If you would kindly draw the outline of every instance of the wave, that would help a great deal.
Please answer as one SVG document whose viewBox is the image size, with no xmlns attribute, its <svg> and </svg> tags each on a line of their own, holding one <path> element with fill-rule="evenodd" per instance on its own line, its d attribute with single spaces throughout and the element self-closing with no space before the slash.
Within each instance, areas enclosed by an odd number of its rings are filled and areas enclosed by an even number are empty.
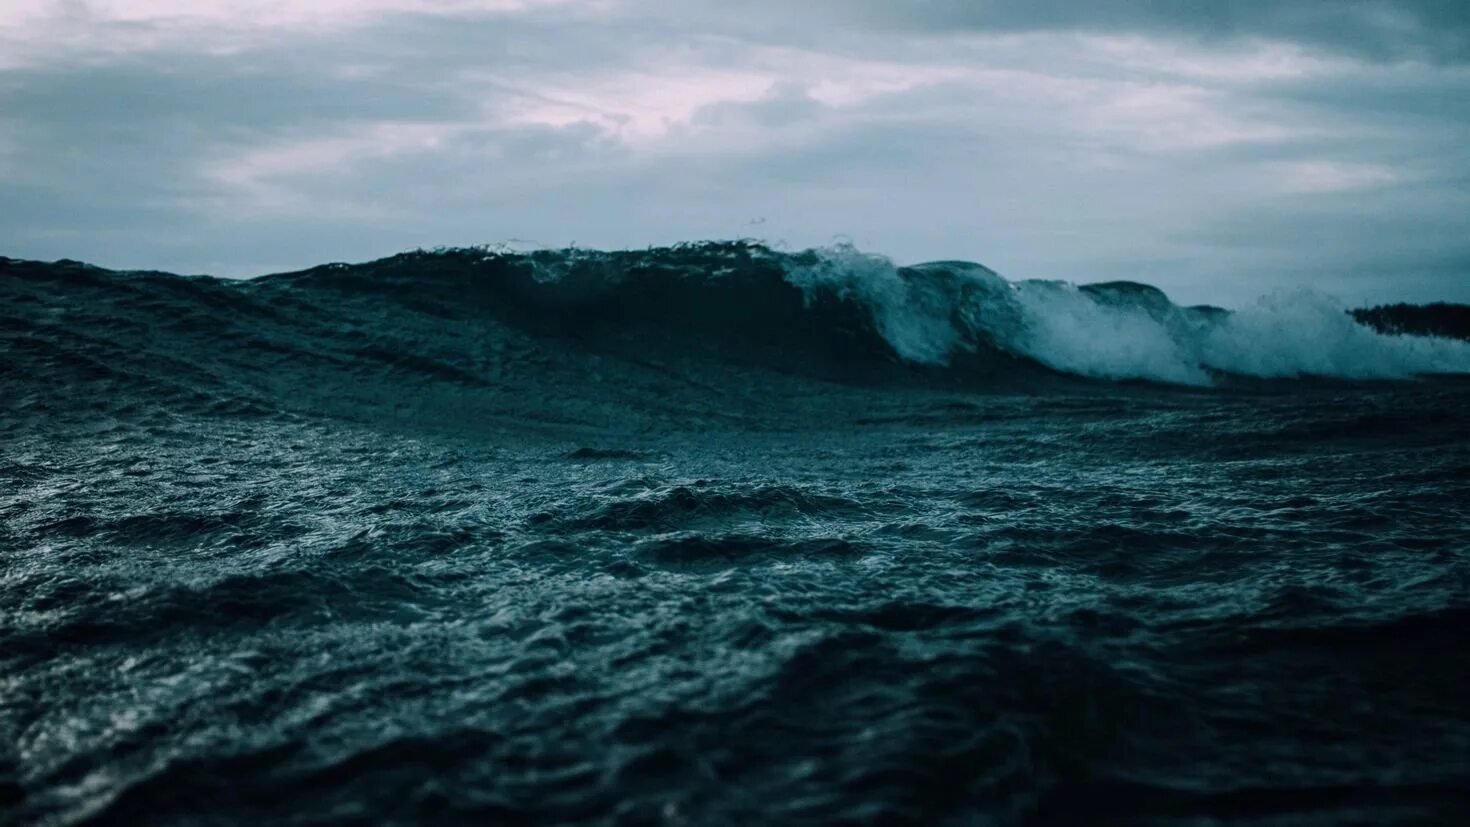
<svg viewBox="0 0 1470 827">
<path fill-rule="evenodd" d="M 458 249 L 413 252 L 362 264 L 332 264 L 240 282 L 136 272 L 115 273 L 75 262 L 48 264 L 0 259 L 0 289 L 9 301 L 7 351 L 35 357 L 16 366 L 35 375 L 142 376 L 160 387 L 197 388 L 212 381 L 232 405 L 242 385 L 221 360 L 187 357 L 204 342 L 219 353 L 250 355 L 252 376 L 265 375 L 263 360 L 322 371 L 401 372 L 435 382 L 493 390 L 503 383 L 504 347 L 533 351 L 549 340 L 619 357 L 653 371 L 705 358 L 860 384 L 898 379 L 999 386 L 1018 377 L 1066 377 L 1210 387 L 1233 377 L 1403 379 L 1425 374 L 1470 373 L 1470 348 L 1462 307 L 1351 310 L 1329 297 L 1305 291 L 1275 293 L 1239 310 L 1176 305 L 1158 288 L 1131 282 L 1010 281 L 978 263 L 946 261 L 904 266 L 846 245 L 789 253 L 748 242 L 705 242 L 637 251 Z M 144 338 L 158 358 L 144 365 L 118 340 Z M 491 325 L 519 332 L 516 341 L 471 333 Z M 520 369 L 541 363 L 522 352 Z M 699 371 L 684 371 L 681 380 L 696 384 Z M 179 337 L 179 346 L 159 345 L 167 334 Z M 161 359 L 177 365 L 163 376 Z"/>
<path fill-rule="evenodd" d="M 629 252 L 448 250 L 391 259 L 364 284 L 362 269 L 339 265 L 294 276 L 298 281 L 409 291 L 423 288 L 413 265 L 430 264 L 436 271 L 455 261 L 494 274 L 484 283 L 462 285 L 525 309 L 556 313 L 561 324 L 591 329 L 657 321 L 672 329 L 696 329 L 705 334 L 804 345 L 809 352 L 830 350 L 834 339 L 869 356 L 884 350 L 913 365 L 950 368 L 1009 357 L 1036 363 L 1059 372 L 1106 380 L 1140 380 L 1205 386 L 1228 374 L 1273 379 L 1313 376 L 1364 379 L 1406 378 L 1421 374 L 1470 372 L 1470 344 L 1453 338 L 1389 332 L 1393 321 L 1354 315 L 1332 297 L 1308 291 L 1277 292 L 1239 310 L 1175 305 L 1156 287 L 1126 281 L 1078 285 L 1060 281 L 1010 281 L 980 264 L 950 261 L 904 266 L 847 245 L 784 254 L 754 243 L 711 243 Z M 882 342 L 862 341 L 865 332 L 877 332 Z"/>
<path fill-rule="evenodd" d="M 1364 324 L 1331 297 L 1307 291 L 1277 292 L 1235 312 L 1207 306 L 1178 307 L 1155 287 L 1126 281 L 1080 285 L 1059 281 L 1008 281 L 986 267 L 966 262 L 940 262 L 900 268 L 884 257 L 861 253 L 849 246 L 815 252 L 814 263 L 791 266 L 790 279 L 810 295 L 830 290 L 865 304 L 886 340 L 903 357 L 917 362 L 946 364 L 957 354 L 988 346 L 1031 359 L 1062 372 L 1110 380 L 1137 379 L 1192 385 L 1210 385 L 1220 373 L 1276 379 L 1315 376 L 1351 378 L 1404 378 L 1419 374 L 1470 372 L 1470 343 L 1439 337 L 1387 334 Z"/>
</svg>

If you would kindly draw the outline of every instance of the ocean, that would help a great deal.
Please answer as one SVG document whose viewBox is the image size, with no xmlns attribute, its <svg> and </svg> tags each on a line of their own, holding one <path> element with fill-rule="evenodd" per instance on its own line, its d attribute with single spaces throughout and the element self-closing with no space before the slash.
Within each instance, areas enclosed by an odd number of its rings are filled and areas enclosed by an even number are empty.
<svg viewBox="0 0 1470 827">
<path fill-rule="evenodd" d="M 749 243 L 708 243 L 630 252 L 445 249 L 238 281 L 0 259 L 0 824 L 1019 824 L 1296 825 L 1456 823 L 1470 808 L 1470 350 L 1453 308 L 1352 315 L 1321 295 L 1281 292 L 1240 310 L 1178 306 L 1148 285 L 1008 281 L 978 265 L 950 261 L 905 268 L 846 247 L 787 254 Z"/>
</svg>

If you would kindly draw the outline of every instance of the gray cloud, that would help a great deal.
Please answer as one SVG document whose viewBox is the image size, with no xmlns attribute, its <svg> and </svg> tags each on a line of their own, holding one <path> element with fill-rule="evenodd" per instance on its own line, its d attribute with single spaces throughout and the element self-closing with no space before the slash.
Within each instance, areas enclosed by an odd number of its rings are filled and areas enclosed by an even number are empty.
<svg viewBox="0 0 1470 827">
<path fill-rule="evenodd" d="M 1180 2 L 1173 0 L 910 0 L 901 3 L 890 0 L 818 0 L 802 6 L 813 19 L 835 19 L 898 31 L 939 33 L 976 32 L 1095 32 L 1115 34 L 1180 36 L 1210 41 L 1262 38 L 1282 40 L 1379 60 L 1465 61 L 1470 58 L 1470 6 L 1458 0 L 1348 0 L 1342 3 L 1319 0 L 1231 0 L 1227 2 Z"/>
</svg>

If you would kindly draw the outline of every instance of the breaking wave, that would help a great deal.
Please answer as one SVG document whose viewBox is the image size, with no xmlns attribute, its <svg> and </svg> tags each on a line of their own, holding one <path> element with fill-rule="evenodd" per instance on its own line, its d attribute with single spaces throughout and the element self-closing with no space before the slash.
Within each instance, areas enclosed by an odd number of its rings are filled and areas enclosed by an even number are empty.
<svg viewBox="0 0 1470 827">
<path fill-rule="evenodd" d="M 414 372 L 436 381 L 491 388 L 503 378 L 468 332 L 493 326 L 657 366 L 675 359 L 712 359 L 860 384 L 902 377 L 983 387 L 1019 377 L 1054 376 L 1209 386 L 1229 377 L 1403 379 L 1426 374 L 1470 372 L 1470 343 L 1465 330 L 1399 323 L 1420 318 L 1391 308 L 1351 312 L 1328 296 L 1307 292 L 1275 293 L 1239 310 L 1178 306 L 1157 288 L 1128 281 L 1078 285 L 1057 281 L 1011 281 L 976 263 L 948 261 L 906 266 L 844 246 L 786 254 L 748 242 L 707 242 L 639 251 L 457 249 L 413 252 L 363 264 L 334 264 L 240 282 L 149 273 L 114 273 L 74 262 L 47 264 L 0 259 L 0 270 L 42 292 L 16 298 L 15 307 L 44 305 L 62 293 L 91 291 L 87 300 L 68 303 L 108 317 L 76 323 L 52 339 L 25 336 L 15 348 L 56 361 L 64 356 L 93 373 L 116 374 L 124 367 L 107 353 L 70 347 L 91 329 L 148 328 L 151 344 L 167 331 L 260 354 L 288 357 L 293 365 L 353 366 Z M 185 385 L 218 365 L 194 360 L 190 374 L 157 375 L 155 360 L 145 371 L 156 384 Z M 407 318 L 452 319 L 453 326 L 414 324 L 412 337 L 399 334 Z M 161 358 L 173 360 L 190 349 L 159 346 Z M 1408 335 L 1419 328 L 1440 335 Z"/>
<path fill-rule="evenodd" d="M 1470 344 L 1450 338 L 1386 334 L 1363 325 L 1331 297 L 1307 291 L 1274 293 L 1239 311 L 1174 305 L 1158 288 L 1130 282 L 1079 285 L 1058 281 L 1009 281 L 985 267 L 966 262 L 939 262 L 907 267 L 844 246 L 811 254 L 812 261 L 791 266 L 789 278 L 811 296 L 827 289 L 865 304 L 882 334 L 900 356 L 917 362 L 945 364 L 956 354 L 988 345 L 1067 373 L 1112 380 L 1137 379 L 1193 385 L 1208 385 L 1218 373 L 1270 378 L 1317 376 L 1352 378 L 1407 378 L 1416 374 L 1470 372 Z"/>
</svg>

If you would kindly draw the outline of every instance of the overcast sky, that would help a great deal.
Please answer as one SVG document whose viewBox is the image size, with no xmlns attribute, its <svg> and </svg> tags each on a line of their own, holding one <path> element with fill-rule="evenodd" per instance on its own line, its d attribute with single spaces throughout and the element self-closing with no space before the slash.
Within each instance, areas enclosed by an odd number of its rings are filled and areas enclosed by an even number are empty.
<svg viewBox="0 0 1470 827">
<path fill-rule="evenodd" d="M 1163 0 L 846 0 L 280 0 L 0 0 L 0 255 L 244 276 L 337 260 L 363 260 L 414 247 L 518 240 L 552 246 L 634 247 L 705 238 L 756 237 L 795 248 L 847 240 L 905 263 L 956 258 L 980 261 L 1011 277 L 1154 282 L 1180 301 L 1238 305 L 1273 289 L 1311 286 L 1350 301 L 1470 299 L 1470 2 L 1289 0 L 1192 3 Z"/>
</svg>

